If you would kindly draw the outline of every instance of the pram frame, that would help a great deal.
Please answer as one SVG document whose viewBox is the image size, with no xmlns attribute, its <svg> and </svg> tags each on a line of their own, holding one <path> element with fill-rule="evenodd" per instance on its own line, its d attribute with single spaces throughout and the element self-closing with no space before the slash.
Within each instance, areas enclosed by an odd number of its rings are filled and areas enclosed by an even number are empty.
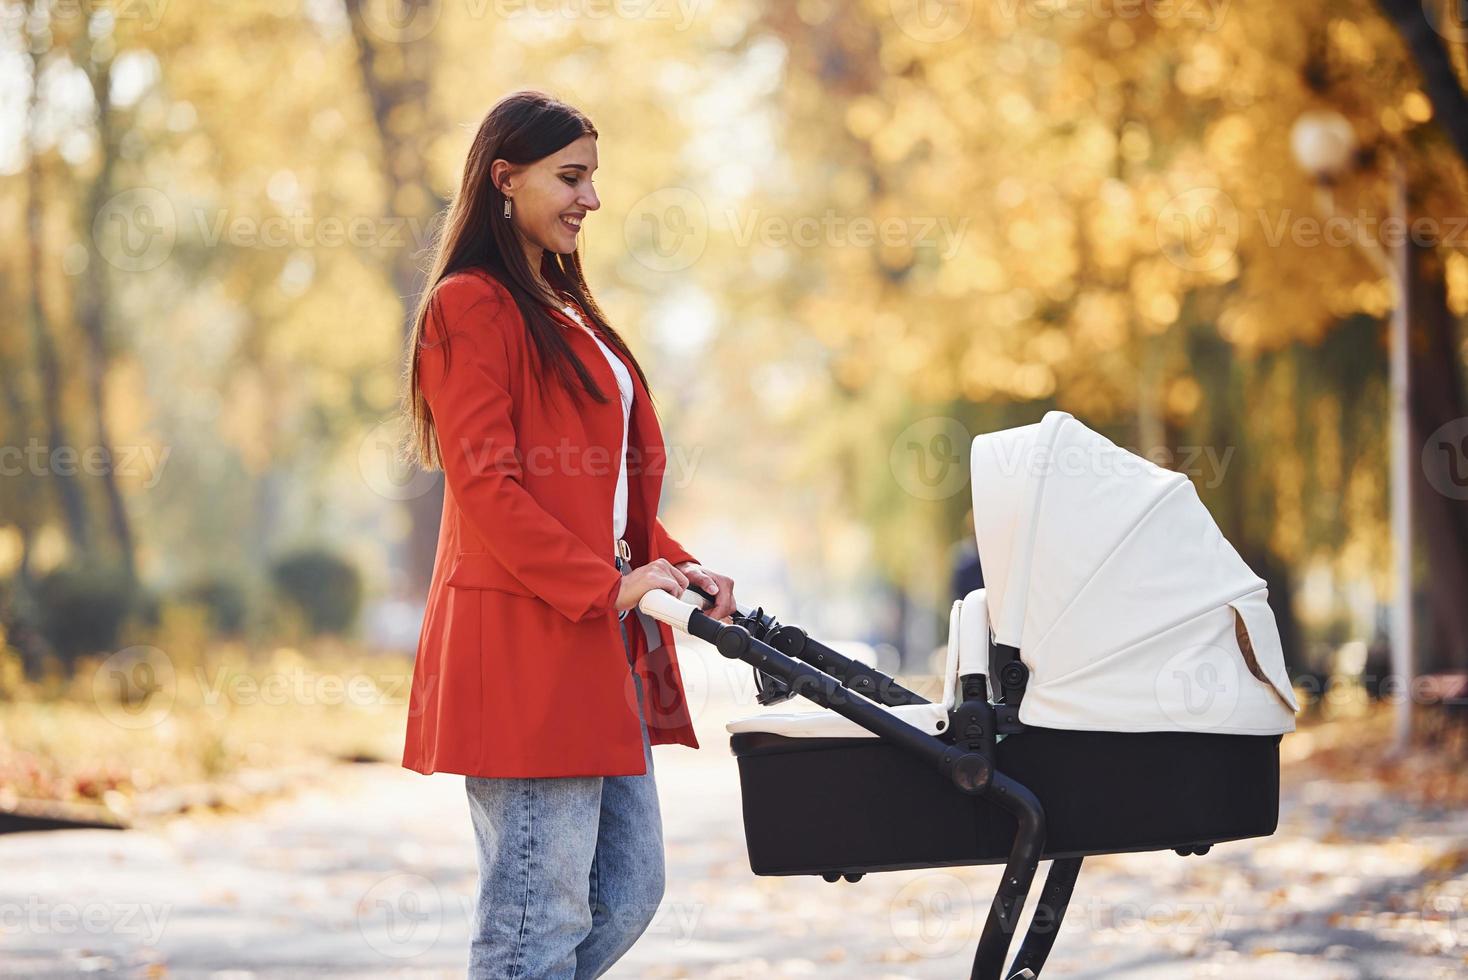
<svg viewBox="0 0 1468 980">
<path fill-rule="evenodd" d="M 959 677 L 962 694 L 946 733 L 956 741 L 952 745 L 888 713 L 881 705 L 931 703 L 900 685 L 891 676 L 837 654 L 795 627 L 779 627 L 760 610 L 741 609 L 726 625 L 664 591 L 652 590 L 640 602 L 642 611 L 713 645 L 726 658 L 737 659 L 780 680 L 796 693 L 930 762 L 963 793 L 985 797 L 1015 818 L 1017 831 L 976 950 L 970 980 L 1038 977 L 1059 929 L 1081 864 L 1080 856 L 1054 859 L 1036 912 L 1010 972 L 1004 972 L 1004 962 L 1045 846 L 1045 815 L 1039 800 L 1028 788 L 995 769 L 993 751 L 999 714 L 985 693 L 986 679 L 982 672 Z M 766 639 L 774 639 L 794 656 L 773 647 Z M 1017 719 L 1009 718 L 1005 727 L 1016 731 Z M 847 881 L 857 881 L 862 875 L 846 875 Z"/>
<path fill-rule="evenodd" d="M 886 706 L 896 706 L 930 703 L 924 698 L 898 684 L 895 679 L 859 661 L 846 657 L 808 635 L 802 628 L 792 625 L 780 625 L 761 608 L 739 610 L 739 623 L 749 629 L 752 635 L 788 656 L 801 660 L 838 679 L 843 686 Z M 779 698 L 759 698 L 761 704 L 769 705 L 797 693 L 787 688 Z M 694 585 L 689 589 L 708 600 L 713 598 Z"/>
</svg>

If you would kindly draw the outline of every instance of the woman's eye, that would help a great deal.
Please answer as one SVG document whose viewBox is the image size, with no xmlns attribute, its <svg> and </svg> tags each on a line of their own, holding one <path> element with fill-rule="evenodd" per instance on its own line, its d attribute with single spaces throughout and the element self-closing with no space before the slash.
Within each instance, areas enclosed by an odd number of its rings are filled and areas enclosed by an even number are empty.
<svg viewBox="0 0 1468 980">
<path fill-rule="evenodd" d="M 576 179 L 574 175 L 566 174 L 567 175 L 562 175 L 562 179 L 568 183 L 569 185 L 574 186 L 576 182 Z"/>
</svg>

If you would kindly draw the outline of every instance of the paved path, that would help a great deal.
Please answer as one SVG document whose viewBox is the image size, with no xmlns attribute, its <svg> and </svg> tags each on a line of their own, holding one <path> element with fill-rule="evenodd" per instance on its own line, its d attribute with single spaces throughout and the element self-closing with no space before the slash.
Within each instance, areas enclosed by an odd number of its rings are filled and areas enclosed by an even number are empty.
<svg viewBox="0 0 1468 980">
<path fill-rule="evenodd" d="M 245 816 L 180 819 L 149 831 L 53 833 L 0 837 L 0 976 L 250 977 L 463 977 L 474 876 L 472 847 L 461 778 L 423 777 L 389 765 L 342 765 L 322 780 Z M 1271 839 L 1220 846 L 1203 859 L 1151 853 L 1089 861 L 1046 975 L 1059 978 L 1412 978 L 1463 976 L 1468 967 L 1468 813 L 1406 807 L 1369 783 L 1306 783 L 1289 786 L 1280 833 Z M 804 878 L 757 878 L 749 872 L 743 847 L 737 774 L 722 727 L 729 716 L 751 713 L 750 701 L 733 704 L 716 660 L 699 671 L 698 723 L 703 750 L 661 746 L 655 752 L 665 823 L 670 882 L 664 906 L 643 940 L 608 975 L 613 978 L 964 978 L 998 870 L 986 868 L 874 875 L 855 885 Z"/>
</svg>

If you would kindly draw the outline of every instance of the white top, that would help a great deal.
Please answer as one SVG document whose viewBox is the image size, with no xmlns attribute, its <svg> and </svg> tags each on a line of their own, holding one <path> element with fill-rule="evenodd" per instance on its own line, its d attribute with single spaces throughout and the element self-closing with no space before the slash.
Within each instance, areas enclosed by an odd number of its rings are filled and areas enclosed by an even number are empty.
<svg viewBox="0 0 1468 980">
<path fill-rule="evenodd" d="M 1220 532 L 1189 479 L 1120 448 L 1064 412 L 1049 412 L 1040 423 L 979 436 L 972 443 L 971 469 L 975 527 L 987 585 L 987 603 L 996 642 L 1016 647 L 1031 672 L 1019 720 L 1042 727 L 1119 731 L 1202 731 L 1245 734 L 1274 734 L 1292 731 L 1297 710 L 1264 580 L 1252 572 Z M 1263 679 L 1256 677 L 1243 652 L 1245 633 Z"/>
<path fill-rule="evenodd" d="M 613 507 L 614 525 L 614 538 L 620 539 L 624 536 L 627 519 L 628 485 L 626 462 L 627 436 L 630 423 L 630 412 L 634 391 L 629 371 L 621 360 L 597 335 L 595 339 L 617 378 L 623 417 L 622 442 L 619 458 L 619 472 Z"/>
<path fill-rule="evenodd" d="M 619 390 L 623 419 L 621 450 L 619 454 L 619 471 L 613 509 L 613 540 L 624 537 L 627 521 L 628 485 L 626 463 L 627 440 L 634 389 L 629 371 L 621 360 L 594 331 L 588 329 L 614 372 Z M 585 328 L 584 322 L 573 306 L 563 307 L 565 313 Z"/>
</svg>

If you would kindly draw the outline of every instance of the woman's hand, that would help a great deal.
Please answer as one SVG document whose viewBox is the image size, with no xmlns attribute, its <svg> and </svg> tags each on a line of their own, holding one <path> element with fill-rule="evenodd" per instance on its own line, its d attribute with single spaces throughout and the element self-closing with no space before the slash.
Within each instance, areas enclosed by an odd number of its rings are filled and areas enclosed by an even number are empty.
<svg viewBox="0 0 1468 980">
<path fill-rule="evenodd" d="M 734 581 L 730 577 L 713 572 L 695 562 L 689 561 L 678 564 L 676 568 L 685 575 L 689 582 L 714 596 L 714 605 L 704 614 L 716 620 L 727 622 L 736 610 L 736 602 L 734 596 Z"/>
<path fill-rule="evenodd" d="M 680 595 L 687 587 L 689 579 L 682 572 L 665 559 L 660 558 L 633 570 L 623 577 L 615 608 L 620 612 L 633 608 L 648 591 L 662 589 L 675 596 Z"/>
</svg>

